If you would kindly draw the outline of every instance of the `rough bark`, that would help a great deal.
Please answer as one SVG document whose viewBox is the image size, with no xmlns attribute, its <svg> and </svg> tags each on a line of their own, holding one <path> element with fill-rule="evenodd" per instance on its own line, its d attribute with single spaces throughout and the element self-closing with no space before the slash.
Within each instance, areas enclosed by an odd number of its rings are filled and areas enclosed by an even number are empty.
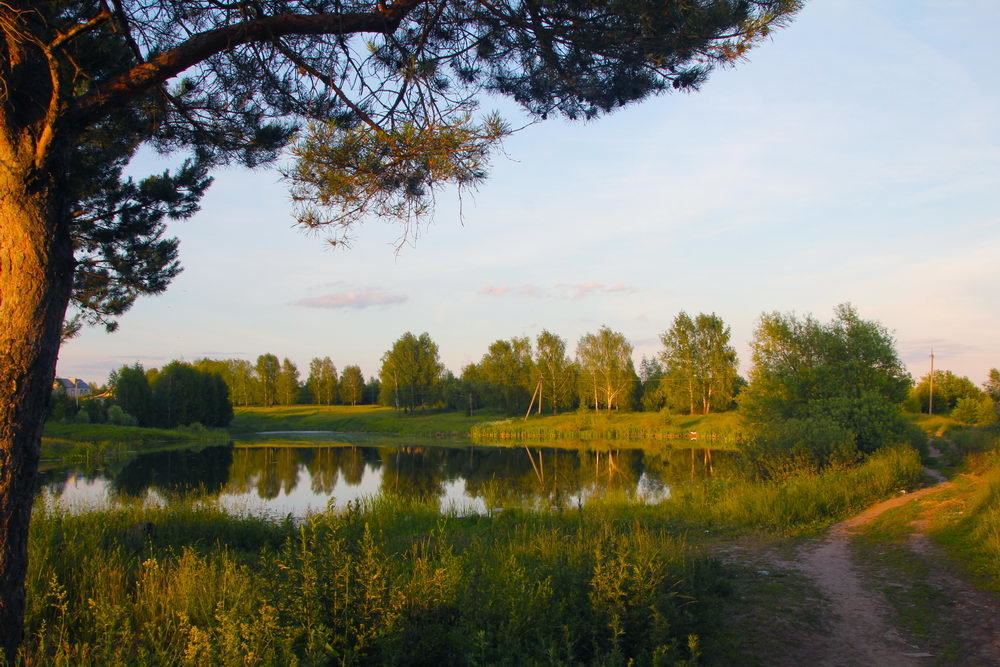
<svg viewBox="0 0 1000 667">
<path fill-rule="evenodd" d="M 70 295 L 73 272 L 73 247 L 65 224 L 64 205 L 56 179 L 32 167 L 16 168 L 16 150 L 6 146 L 0 161 L 0 360 L 0 469 L 0 645 L 11 664 L 23 633 L 24 584 L 27 567 L 28 528 L 34 493 L 42 428 L 55 371 L 61 328 Z"/>
</svg>

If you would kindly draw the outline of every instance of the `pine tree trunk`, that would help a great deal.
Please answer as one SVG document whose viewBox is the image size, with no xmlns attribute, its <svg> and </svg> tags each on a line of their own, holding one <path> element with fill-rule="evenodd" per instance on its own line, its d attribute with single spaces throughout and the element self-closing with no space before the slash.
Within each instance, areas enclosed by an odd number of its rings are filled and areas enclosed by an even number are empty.
<svg viewBox="0 0 1000 667">
<path fill-rule="evenodd" d="M 51 393 L 63 321 L 71 290 L 74 266 L 72 244 L 66 226 L 64 204 L 54 178 L 31 168 L 18 170 L 18 149 L 8 144 L 0 147 L 0 334 L 0 645 L 12 665 L 23 633 L 29 519 L 34 496 L 43 421 Z"/>
</svg>

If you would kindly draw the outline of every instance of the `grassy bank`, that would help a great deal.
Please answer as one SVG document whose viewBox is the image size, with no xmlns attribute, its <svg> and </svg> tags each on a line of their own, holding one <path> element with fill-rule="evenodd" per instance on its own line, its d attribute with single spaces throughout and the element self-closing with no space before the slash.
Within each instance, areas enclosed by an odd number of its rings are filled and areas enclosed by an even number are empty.
<svg viewBox="0 0 1000 667">
<path fill-rule="evenodd" d="M 405 435 L 432 436 L 466 436 L 474 424 L 498 418 L 495 414 L 482 414 L 468 417 L 462 412 L 432 412 L 407 415 L 389 407 L 376 406 L 298 406 L 250 407 L 235 408 L 235 418 L 229 428 L 233 433 L 251 433 L 273 431 L 315 431 L 360 432 Z"/>
<path fill-rule="evenodd" d="M 42 458 L 54 459 L 94 457 L 121 451 L 138 451 L 178 445 L 228 441 L 228 431 L 198 427 L 179 427 L 175 429 L 164 429 L 106 424 L 88 424 L 47 422 L 45 426 L 42 442 Z"/>
<path fill-rule="evenodd" d="M 853 514 L 881 499 L 919 486 L 923 476 L 919 453 L 908 447 L 893 447 L 874 453 L 861 465 L 840 469 L 832 469 L 817 475 L 797 475 L 782 481 L 709 480 L 702 484 L 679 487 L 663 505 L 665 511 L 689 524 L 703 525 L 723 529 L 753 528 L 786 533 L 795 533 L 824 527 Z"/>
<path fill-rule="evenodd" d="M 501 440 L 510 439 L 521 441 L 542 442 L 556 440 L 572 440 L 576 441 L 642 439 L 689 440 L 696 434 L 697 439 L 733 443 L 743 431 L 742 419 L 736 412 L 705 415 L 673 415 L 657 412 L 644 412 L 604 414 L 589 412 L 572 412 L 558 415 L 534 415 L 525 420 L 520 418 L 486 422 L 474 425 L 469 434 L 477 441 Z"/>
<path fill-rule="evenodd" d="M 497 414 L 480 413 L 470 417 L 461 412 L 438 412 L 407 415 L 390 408 L 378 406 L 276 406 L 271 408 L 255 407 L 237 408 L 230 430 L 236 433 L 251 433 L 272 431 L 314 431 L 359 432 L 423 436 L 470 436 L 483 441 L 511 439 L 543 441 L 547 440 L 688 439 L 691 431 L 697 431 L 701 439 L 730 438 L 741 431 L 741 420 L 735 413 L 723 413 L 704 416 L 686 416 L 639 412 L 607 415 L 587 412 L 574 412 L 556 415 L 532 415 L 526 420 L 521 418 L 499 419 Z"/>
</svg>

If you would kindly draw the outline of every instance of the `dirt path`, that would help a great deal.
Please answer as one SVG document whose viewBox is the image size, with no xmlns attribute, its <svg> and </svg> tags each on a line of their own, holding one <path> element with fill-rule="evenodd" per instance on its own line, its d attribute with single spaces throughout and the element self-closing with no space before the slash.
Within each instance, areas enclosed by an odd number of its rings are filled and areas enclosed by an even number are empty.
<svg viewBox="0 0 1000 667">
<path fill-rule="evenodd" d="M 829 599 L 835 616 L 830 633 L 822 643 L 820 665 L 877 665 L 887 667 L 928 664 L 933 655 L 906 642 L 888 620 L 890 611 L 878 591 L 865 585 L 852 561 L 849 548 L 852 531 L 891 509 L 946 488 L 948 484 L 935 470 L 927 473 L 939 480 L 936 485 L 908 494 L 895 497 L 873 506 L 861 514 L 833 526 L 822 540 L 804 549 L 797 560 L 796 567 L 813 581 Z"/>
</svg>

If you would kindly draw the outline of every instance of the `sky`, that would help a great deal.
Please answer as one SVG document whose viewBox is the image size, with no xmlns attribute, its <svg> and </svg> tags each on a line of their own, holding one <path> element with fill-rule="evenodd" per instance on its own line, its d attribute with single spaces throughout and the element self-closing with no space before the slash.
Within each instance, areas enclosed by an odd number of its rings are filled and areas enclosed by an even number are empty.
<svg viewBox="0 0 1000 667">
<path fill-rule="evenodd" d="M 494 162 L 490 178 L 475 194 L 439 193 L 434 220 L 400 248 L 400 227 L 371 221 L 356 228 L 350 249 L 336 249 L 295 227 L 287 187 L 274 169 L 220 171 L 197 216 L 171 225 L 185 269 L 164 294 L 140 299 L 112 335 L 92 328 L 62 346 L 57 373 L 102 383 L 121 364 L 163 365 L 171 359 L 289 357 L 306 376 L 310 358 L 329 355 L 339 368 L 357 363 L 366 376 L 377 373 L 381 356 L 406 331 L 430 333 L 452 372 L 479 360 L 493 340 L 550 331 L 563 336 L 572 355 L 580 336 L 606 325 L 627 335 L 637 359 L 654 355 L 678 311 L 716 313 L 730 326 L 744 374 L 750 367 L 749 341 L 761 312 L 781 311 L 830 319 L 837 304 L 849 302 L 894 333 L 901 357 L 916 378 L 927 372 L 932 348 L 937 366 L 982 383 L 989 368 L 1000 366 L 1000 72 L 1000 43 L 983 27 L 1000 24 L 1000 4 L 992 0 L 809 0 L 794 22 L 751 52 L 748 61 L 714 74 L 699 93 L 661 96 L 587 124 L 551 119 L 511 136 Z M 162 169 L 162 158 L 144 154 L 135 163 L 136 174 Z M 487 99 L 483 107 L 512 111 L 505 101 Z"/>
</svg>

